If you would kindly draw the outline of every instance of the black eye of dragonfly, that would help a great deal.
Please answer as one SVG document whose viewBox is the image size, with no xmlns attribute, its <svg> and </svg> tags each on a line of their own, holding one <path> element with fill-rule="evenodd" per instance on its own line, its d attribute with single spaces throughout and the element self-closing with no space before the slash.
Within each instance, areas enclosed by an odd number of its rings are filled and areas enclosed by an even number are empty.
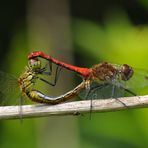
<svg viewBox="0 0 148 148">
<path fill-rule="evenodd" d="M 121 69 L 121 79 L 125 81 L 129 80 L 132 76 L 133 76 L 134 72 L 132 68 L 133 67 L 128 66 L 130 65 L 124 64 Z"/>
</svg>

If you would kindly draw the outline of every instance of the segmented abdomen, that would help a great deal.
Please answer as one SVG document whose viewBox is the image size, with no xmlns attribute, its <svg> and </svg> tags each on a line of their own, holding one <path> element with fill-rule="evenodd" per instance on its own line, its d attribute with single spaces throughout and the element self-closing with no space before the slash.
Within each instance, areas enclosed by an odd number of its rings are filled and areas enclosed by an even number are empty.
<svg viewBox="0 0 148 148">
<path fill-rule="evenodd" d="M 43 93 L 37 90 L 32 90 L 27 92 L 26 94 L 31 100 L 35 102 L 48 104 L 52 105 L 61 103 L 66 101 L 77 95 L 81 90 L 85 88 L 85 83 L 83 80 L 83 82 L 79 84 L 79 85 L 72 90 L 68 92 L 63 95 L 58 96 L 56 97 L 52 97 L 44 95 Z"/>
</svg>

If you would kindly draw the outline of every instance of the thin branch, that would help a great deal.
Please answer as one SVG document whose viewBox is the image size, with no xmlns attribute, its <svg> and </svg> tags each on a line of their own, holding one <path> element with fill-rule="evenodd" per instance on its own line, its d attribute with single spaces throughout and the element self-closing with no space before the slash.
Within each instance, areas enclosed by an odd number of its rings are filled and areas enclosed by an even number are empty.
<svg viewBox="0 0 148 148">
<path fill-rule="evenodd" d="M 36 117 L 51 116 L 56 116 L 63 115 L 61 116 L 70 115 L 77 115 L 83 113 L 89 113 L 90 111 L 90 100 L 85 100 L 87 101 L 77 101 L 60 104 L 56 105 L 51 105 L 53 106 L 39 104 L 37 105 L 26 105 L 22 106 L 22 112 L 21 117 L 26 118 Z M 106 112 L 122 110 L 130 109 L 135 108 L 143 108 L 148 107 L 148 95 L 146 96 L 141 96 L 127 97 L 115 99 L 95 100 L 92 101 L 93 108 L 92 106 L 92 112 Z M 5 107 L 0 107 L 0 119 L 19 119 L 20 117 L 19 106 L 3 106 Z M 122 101 L 125 105 L 124 105 L 120 102 Z"/>
</svg>

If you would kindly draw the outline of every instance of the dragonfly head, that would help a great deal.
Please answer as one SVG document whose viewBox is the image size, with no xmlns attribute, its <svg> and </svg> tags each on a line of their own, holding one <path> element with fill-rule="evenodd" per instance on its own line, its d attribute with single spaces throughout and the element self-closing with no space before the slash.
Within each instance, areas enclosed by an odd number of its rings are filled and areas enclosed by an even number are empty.
<svg viewBox="0 0 148 148">
<path fill-rule="evenodd" d="M 132 67 L 128 66 L 130 65 L 124 64 L 123 64 L 120 71 L 121 75 L 121 79 L 124 81 L 126 81 L 130 79 L 133 75 L 134 71 L 133 71 Z"/>
<path fill-rule="evenodd" d="M 32 58 L 34 59 L 30 59 L 28 63 L 29 68 L 33 70 L 34 71 L 39 71 L 41 68 L 41 62 L 42 61 L 38 60 L 38 58 Z"/>
</svg>

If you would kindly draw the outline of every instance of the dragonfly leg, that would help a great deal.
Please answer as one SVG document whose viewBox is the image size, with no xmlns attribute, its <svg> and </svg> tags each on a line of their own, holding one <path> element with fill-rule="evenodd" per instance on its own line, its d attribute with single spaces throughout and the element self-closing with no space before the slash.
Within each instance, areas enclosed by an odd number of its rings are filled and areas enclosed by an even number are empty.
<svg viewBox="0 0 148 148">
<path fill-rule="evenodd" d="M 95 91 L 96 89 L 100 88 L 100 89 L 104 87 L 104 85 L 107 85 L 105 84 L 101 84 L 103 85 L 95 86 L 90 89 L 89 90 L 86 95 L 86 98 L 88 98 L 90 94 L 91 93 Z M 89 119 L 91 119 L 91 116 L 93 105 L 92 103 L 93 99 L 91 96 L 90 103 L 90 114 Z"/>
<path fill-rule="evenodd" d="M 59 68 L 59 66 L 57 66 L 55 75 L 54 82 L 53 83 L 49 82 L 46 80 L 42 78 L 38 77 L 40 80 L 52 86 L 55 86 L 59 77 L 59 75 L 62 69 L 62 67 Z M 50 74 L 44 73 L 42 73 L 48 75 Z"/>
<path fill-rule="evenodd" d="M 114 98 L 124 106 L 127 108 L 129 108 L 126 104 L 117 98 Z"/>
<path fill-rule="evenodd" d="M 89 118 L 91 121 L 92 108 L 93 108 L 92 101 L 92 97 L 90 101 L 90 107 Z M 87 99 L 91 91 L 89 86 L 89 91 L 87 93 L 85 97 Z"/>
<path fill-rule="evenodd" d="M 130 94 L 134 96 L 137 96 L 137 94 L 128 89 L 127 89 L 123 87 L 124 90 Z"/>
<path fill-rule="evenodd" d="M 52 63 L 50 61 L 48 64 L 46 63 L 45 67 L 41 68 L 40 71 L 41 74 L 50 75 L 52 74 Z M 48 68 L 49 66 L 49 71 L 48 72 L 46 71 Z"/>
<path fill-rule="evenodd" d="M 61 67 L 57 66 L 56 71 L 54 82 L 54 86 L 55 86 L 57 82 L 61 71 L 63 67 Z"/>
<path fill-rule="evenodd" d="M 114 96 L 116 88 L 116 86 L 114 84 L 112 90 L 111 98 L 114 98 L 123 105 L 128 108 L 128 106 L 123 102 Z"/>
<path fill-rule="evenodd" d="M 132 95 L 135 96 L 137 96 L 137 94 L 126 88 L 122 86 L 120 86 L 120 88 Z M 126 104 L 117 98 L 116 99 L 126 107 L 129 108 Z"/>
<path fill-rule="evenodd" d="M 48 81 L 42 78 L 38 77 L 39 79 L 40 80 L 46 83 L 47 84 L 52 85 L 50 86 L 55 86 L 55 83 L 48 82 Z"/>
</svg>

